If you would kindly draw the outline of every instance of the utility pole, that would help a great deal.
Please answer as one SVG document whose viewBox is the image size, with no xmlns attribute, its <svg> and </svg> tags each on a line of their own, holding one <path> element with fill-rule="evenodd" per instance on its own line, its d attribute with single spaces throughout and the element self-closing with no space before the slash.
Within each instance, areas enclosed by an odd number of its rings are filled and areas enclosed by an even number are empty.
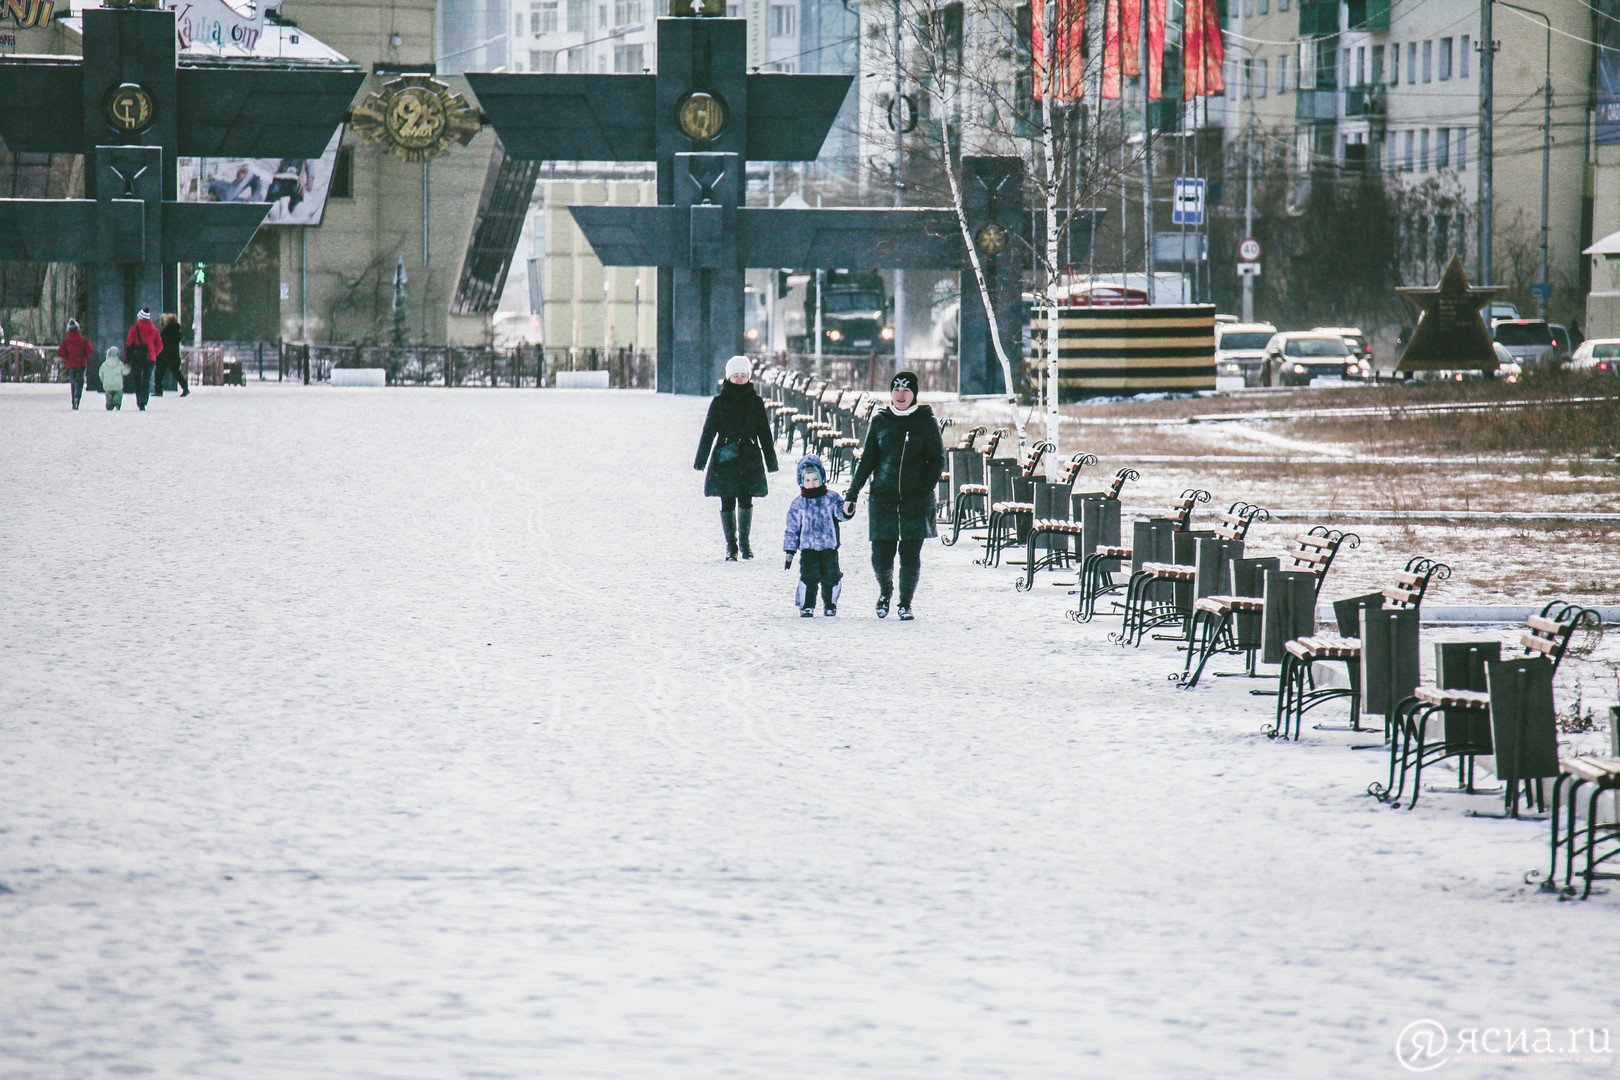
<svg viewBox="0 0 1620 1080">
<path fill-rule="evenodd" d="M 1538 284 L 1549 283 L 1549 198 L 1551 119 L 1550 115 L 1552 92 L 1550 60 L 1551 30 L 1551 19 L 1542 12 L 1502 0 L 1495 0 L 1503 6 L 1543 21 L 1546 33 L 1546 44 L 1543 93 L 1544 105 L 1540 218 L 1540 257 Z M 1538 290 L 1537 301 L 1538 317 L 1544 321 L 1547 317 L 1547 297 Z"/>
<path fill-rule="evenodd" d="M 904 206 L 904 137 L 906 122 L 901 63 L 903 42 L 901 8 L 900 0 L 894 0 L 893 60 L 895 65 L 891 114 L 895 133 L 895 153 L 893 167 L 893 206 L 900 207 Z M 903 269 L 895 269 L 893 273 L 894 287 L 893 317 L 894 321 L 893 357 L 894 371 L 904 370 L 906 361 L 905 300 L 905 274 Z M 944 151 L 948 159 L 949 149 L 948 142 Z M 818 326 L 818 357 L 820 349 L 820 339 Z M 946 168 L 951 167 L 947 159 Z"/>
<path fill-rule="evenodd" d="M 1155 304 L 1155 287 L 1152 133 L 1152 102 L 1149 95 L 1149 3 L 1141 3 L 1139 43 L 1139 85 L 1142 97 L 1143 143 L 1143 208 L 1146 290 L 1148 304 Z"/>
<path fill-rule="evenodd" d="M 1479 284 L 1484 285 L 1493 282 L 1492 257 L 1493 213 L 1493 141 L 1494 58 L 1497 47 L 1493 35 L 1493 0 L 1481 0 L 1480 53 L 1480 127 L 1479 136 L 1480 176 L 1478 205 L 1479 237 Z"/>
<path fill-rule="evenodd" d="M 1248 102 L 1244 134 L 1245 187 L 1244 237 L 1252 237 L 1253 233 L 1253 96 L 1252 87 L 1246 97 Z M 1248 324 L 1254 322 L 1254 276 L 1246 273 L 1241 279 L 1242 295 L 1241 304 L 1243 321 Z M 1242 77 L 1246 83 L 1252 81 L 1253 71 L 1253 60 L 1245 59 Z"/>
</svg>

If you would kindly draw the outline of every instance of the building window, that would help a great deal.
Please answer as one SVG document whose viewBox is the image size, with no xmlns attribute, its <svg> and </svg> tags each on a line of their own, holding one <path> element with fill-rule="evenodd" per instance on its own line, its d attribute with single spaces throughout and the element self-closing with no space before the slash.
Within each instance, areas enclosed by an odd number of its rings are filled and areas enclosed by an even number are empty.
<svg viewBox="0 0 1620 1080">
<path fill-rule="evenodd" d="M 1435 164 L 1436 170 L 1448 169 L 1450 165 L 1450 129 L 1442 128 L 1436 130 Z"/>
<path fill-rule="evenodd" d="M 1267 60 L 1262 59 L 1257 61 L 1256 96 L 1262 99 L 1267 96 L 1269 69 Z"/>
<path fill-rule="evenodd" d="M 1416 84 L 1417 78 L 1417 42 L 1411 42 L 1407 43 L 1406 57 L 1407 73 L 1406 80 L 1408 85 Z"/>
<path fill-rule="evenodd" d="M 1469 78 L 1470 56 L 1472 49 L 1471 36 L 1465 35 L 1461 36 L 1458 60 L 1458 78 L 1463 79 Z"/>
<path fill-rule="evenodd" d="M 1277 93 L 1286 94 L 1289 90 L 1289 58 L 1284 54 L 1278 58 L 1277 73 Z"/>
<path fill-rule="evenodd" d="M 567 0 L 566 13 L 566 30 L 571 33 L 585 33 L 588 28 L 588 17 L 589 7 L 588 0 Z"/>
<path fill-rule="evenodd" d="M 608 6 L 604 4 L 598 7 L 598 30 L 607 30 L 609 25 L 608 14 Z"/>
<path fill-rule="evenodd" d="M 614 20 L 617 27 L 642 22 L 642 0 L 614 0 Z"/>
<path fill-rule="evenodd" d="M 776 62 L 773 66 L 775 70 L 781 73 L 792 74 L 796 74 L 798 70 L 796 60 L 784 60 Z"/>
<path fill-rule="evenodd" d="M 1369 80 L 1374 86 L 1382 85 L 1385 81 L 1384 59 L 1385 51 L 1384 46 L 1374 45 L 1371 49 L 1371 67 Z"/>
<path fill-rule="evenodd" d="M 1400 81 L 1400 66 L 1401 52 L 1399 43 L 1389 46 L 1389 81 L 1392 86 L 1398 85 Z"/>
<path fill-rule="evenodd" d="M 1433 45 L 1431 41 L 1425 40 L 1422 44 L 1422 82 L 1426 84 L 1432 82 L 1433 64 Z"/>
<path fill-rule="evenodd" d="M 1347 88 L 1351 85 L 1350 74 L 1350 65 L 1351 53 L 1350 49 L 1346 48 L 1341 50 L 1339 65 L 1338 85 Z"/>
<path fill-rule="evenodd" d="M 736 4 L 727 4 L 727 18 L 736 18 L 740 16 L 740 5 Z"/>
<path fill-rule="evenodd" d="M 1269 12 L 1269 0 L 1256 0 L 1257 8 L 1257 13 L 1260 15 L 1267 15 Z"/>
<path fill-rule="evenodd" d="M 640 43 L 635 45 L 614 45 L 614 73 L 640 73 L 644 66 L 643 47 Z"/>
<path fill-rule="evenodd" d="M 774 38 L 793 37 L 797 32 L 797 9 L 793 6 L 785 4 L 772 4 L 770 10 L 770 36 Z"/>
<path fill-rule="evenodd" d="M 1277 5 L 1279 13 L 1289 11 L 1290 3 L 1289 5 L 1289 0 L 1279 0 Z"/>
<path fill-rule="evenodd" d="M 1455 128 L 1455 151 L 1454 156 L 1456 171 L 1467 171 L 1467 138 L 1468 128 Z"/>
<path fill-rule="evenodd" d="M 1420 133 L 1419 171 L 1425 172 L 1429 171 L 1430 157 L 1430 129 L 1424 128 Z"/>
<path fill-rule="evenodd" d="M 1440 81 L 1447 81 L 1452 78 L 1453 70 L 1452 66 L 1453 60 L 1453 38 L 1440 38 L 1439 46 L 1438 69 L 1438 77 Z"/>
<path fill-rule="evenodd" d="M 531 23 L 535 33 L 545 34 L 558 32 L 559 26 L 559 5 L 558 0 L 542 0 L 531 15 Z"/>
<path fill-rule="evenodd" d="M 1402 170 L 1409 172 L 1413 170 L 1414 160 L 1415 132 L 1407 129 L 1403 134 Z"/>
<path fill-rule="evenodd" d="M 329 197 L 336 199 L 352 199 L 354 195 L 354 175 L 353 164 L 354 152 L 352 147 L 339 146 L 329 187 Z"/>
<path fill-rule="evenodd" d="M 514 16 L 514 24 L 513 37 L 521 37 L 523 33 L 523 20 L 521 14 Z"/>
<path fill-rule="evenodd" d="M 551 51 L 537 50 L 529 50 L 529 71 L 536 73 L 556 73 L 556 53 Z"/>
<path fill-rule="evenodd" d="M 1358 46 L 1356 50 L 1354 85 L 1359 86 L 1365 85 L 1366 79 L 1366 47 Z"/>
</svg>

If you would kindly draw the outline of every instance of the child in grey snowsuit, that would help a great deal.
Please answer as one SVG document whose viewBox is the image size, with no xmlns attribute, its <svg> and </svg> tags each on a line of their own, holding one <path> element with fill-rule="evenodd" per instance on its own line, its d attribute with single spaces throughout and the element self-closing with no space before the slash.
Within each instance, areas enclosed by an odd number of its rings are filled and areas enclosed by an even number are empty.
<svg viewBox="0 0 1620 1080">
<path fill-rule="evenodd" d="M 125 377 L 132 369 L 122 361 L 119 348 L 113 345 L 107 349 L 105 360 L 98 370 L 106 398 L 106 407 L 108 411 L 121 410 Z"/>
<path fill-rule="evenodd" d="M 840 539 L 839 522 L 852 517 L 841 494 L 826 490 L 826 468 L 818 455 L 810 454 L 800 459 L 797 468 L 801 494 L 789 506 L 784 543 L 785 569 L 791 567 L 796 552 L 800 558 L 800 578 L 796 600 L 803 618 L 813 617 L 819 585 L 825 616 L 835 616 L 842 578 L 838 557 Z"/>
</svg>

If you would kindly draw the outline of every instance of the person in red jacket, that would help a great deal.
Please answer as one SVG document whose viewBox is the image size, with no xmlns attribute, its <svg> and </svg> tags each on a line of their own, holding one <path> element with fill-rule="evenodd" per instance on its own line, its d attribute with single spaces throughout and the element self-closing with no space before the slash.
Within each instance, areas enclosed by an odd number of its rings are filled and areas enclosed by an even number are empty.
<svg viewBox="0 0 1620 1080">
<path fill-rule="evenodd" d="M 138 408 L 144 412 L 150 394 L 155 361 L 162 354 L 163 348 L 160 333 L 153 322 L 150 309 L 142 307 L 126 336 L 125 349 L 125 361 L 131 369 Z"/>
<path fill-rule="evenodd" d="M 85 382 L 88 360 L 94 354 L 93 346 L 81 332 L 79 322 L 69 319 L 67 332 L 57 351 L 57 356 L 62 362 L 70 383 L 73 410 L 79 409 Z"/>
</svg>

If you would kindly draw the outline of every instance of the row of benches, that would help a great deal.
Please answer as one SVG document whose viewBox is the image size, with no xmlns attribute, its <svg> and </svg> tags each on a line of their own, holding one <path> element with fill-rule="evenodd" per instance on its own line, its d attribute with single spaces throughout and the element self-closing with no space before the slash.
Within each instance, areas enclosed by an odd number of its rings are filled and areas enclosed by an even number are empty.
<svg viewBox="0 0 1620 1080">
<path fill-rule="evenodd" d="M 1148 638 L 1178 642 L 1184 654 L 1181 671 L 1170 676 L 1179 687 L 1193 690 L 1217 655 L 1242 655 L 1243 675 L 1262 678 L 1261 665 L 1277 665 L 1275 697 L 1275 718 L 1262 730 L 1274 740 L 1299 741 L 1305 714 L 1331 701 L 1347 701 L 1350 731 L 1360 732 L 1363 713 L 1383 713 L 1389 777 L 1368 792 L 1391 806 L 1415 807 L 1424 771 L 1455 758 L 1459 788 L 1472 793 L 1476 758 L 1493 755 L 1508 814 L 1516 817 L 1523 802 L 1545 810 L 1551 782 L 1551 858 L 1544 884 L 1572 895 L 1577 873 L 1588 896 L 1594 880 L 1620 876 L 1598 868 L 1620 855 L 1620 824 L 1599 820 L 1599 799 L 1620 789 L 1620 758 L 1558 757 L 1551 683 L 1577 629 L 1600 627 L 1595 611 L 1555 601 L 1526 621 L 1519 656 L 1503 659 L 1497 642 L 1437 642 L 1437 686 L 1420 685 L 1418 629 L 1422 603 L 1433 583 L 1450 578 L 1451 567 L 1426 555 L 1413 557 L 1378 591 L 1333 602 L 1335 633 L 1318 633 L 1315 610 L 1338 554 L 1361 544 L 1356 534 L 1321 524 L 1297 533 L 1279 555 L 1252 557 L 1245 551 L 1250 527 L 1269 518 L 1268 509 L 1249 502 L 1233 502 L 1206 527 L 1195 528 L 1194 513 L 1213 499 L 1206 489 L 1188 488 L 1159 516 L 1133 521 L 1125 543 L 1120 494 L 1140 473 L 1118 468 L 1103 491 L 1076 491 L 1085 470 L 1099 464 L 1094 454 L 1072 454 L 1049 480 L 1044 472 L 1053 444 L 1038 441 L 1012 456 L 1005 430 L 974 427 L 950 445 L 937 499 L 947 547 L 968 536 L 984 546 L 975 564 L 997 568 L 1009 548 L 1024 548 L 1017 589 L 1029 592 L 1041 571 L 1075 570 L 1075 622 L 1116 614 L 1122 624 L 1109 640 L 1133 648 Z M 878 398 L 777 371 L 765 380 L 774 429 L 787 446 L 822 452 L 836 476 L 853 465 Z M 1325 665 L 1344 664 L 1344 685 L 1319 683 Z"/>
<path fill-rule="evenodd" d="M 1552 782 L 1552 882 L 1562 855 L 1565 892 L 1578 872 L 1588 896 L 1593 879 L 1620 877 L 1597 868 L 1620 855 L 1620 825 L 1598 820 L 1598 798 L 1620 789 L 1620 758 L 1558 757 L 1551 683 L 1576 629 L 1600 627 L 1596 612 L 1555 601 L 1527 620 L 1519 642 L 1522 656 L 1502 658 L 1498 642 L 1438 642 L 1438 686 L 1420 686 L 1418 628 L 1422 604 L 1431 586 L 1452 576 L 1449 565 L 1427 556 L 1412 557 L 1380 591 L 1334 602 L 1335 633 L 1318 633 L 1315 610 L 1337 555 L 1360 546 L 1356 534 L 1321 524 L 1296 534 L 1280 555 L 1254 558 L 1244 550 L 1250 527 L 1270 514 L 1256 503 L 1234 502 L 1207 527 L 1194 528 L 1194 512 L 1212 500 L 1205 489 L 1186 488 L 1162 515 L 1131 522 L 1129 542 L 1124 544 L 1119 497 L 1125 483 L 1140 478 L 1134 469 L 1119 469 L 1106 491 L 1076 493 L 1080 473 L 1098 462 L 1091 454 L 1074 454 L 1050 482 L 1041 475 L 1051 444 L 1035 443 L 1016 457 L 1000 457 L 1004 432 L 974 429 L 953 452 L 949 472 L 951 545 L 966 533 L 984 545 L 976 565 L 998 566 L 1003 551 L 1022 544 L 1025 558 L 1015 587 L 1028 592 L 1040 571 L 1074 569 L 1077 604 L 1068 614 L 1079 623 L 1117 614 L 1122 624 L 1108 639 L 1131 648 L 1148 638 L 1179 642 L 1185 659 L 1171 680 L 1184 689 L 1195 688 L 1215 655 L 1244 655 L 1243 675 L 1261 677 L 1260 664 L 1277 665 L 1275 697 L 1275 717 L 1263 730 L 1273 739 L 1299 741 L 1304 715 L 1330 701 L 1348 701 L 1350 731 L 1360 731 L 1363 709 L 1383 713 L 1389 781 L 1372 785 L 1369 792 L 1392 806 L 1415 806 L 1424 769 L 1455 758 L 1460 788 L 1472 792 L 1476 758 L 1493 755 L 1509 815 L 1517 816 L 1521 803 L 1545 809 L 1548 780 Z M 1345 666 L 1344 685 L 1318 684 L 1324 664 Z M 1578 793 L 1588 800 L 1583 824 L 1575 810 Z"/>
</svg>

